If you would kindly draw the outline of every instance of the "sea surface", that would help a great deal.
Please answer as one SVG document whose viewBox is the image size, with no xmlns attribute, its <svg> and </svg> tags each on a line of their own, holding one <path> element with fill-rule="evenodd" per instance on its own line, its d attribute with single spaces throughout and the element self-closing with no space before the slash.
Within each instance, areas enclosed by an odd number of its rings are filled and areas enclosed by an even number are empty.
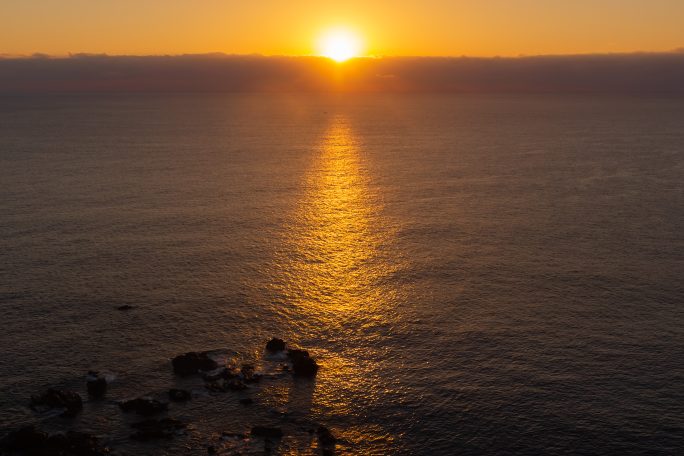
<svg viewBox="0 0 684 456">
<path fill-rule="evenodd" d="M 31 422 L 51 431 L 78 429 L 94 433 L 118 455 L 207 454 L 207 445 L 217 445 L 220 454 L 262 454 L 265 444 L 257 439 L 219 442 L 220 432 L 247 433 L 254 424 L 280 426 L 286 434 L 270 454 L 319 454 L 313 428 L 324 424 L 338 437 L 337 454 L 392 455 L 643 455 L 684 454 L 684 99 L 589 96 L 340 95 L 184 94 L 160 95 L 2 96 L 0 103 L 0 433 Z M 223 349 L 238 362 L 253 362 L 267 377 L 244 392 L 208 393 L 200 379 L 174 377 L 169 359 L 185 351 Z M 116 401 L 148 394 L 164 400 L 169 386 L 192 389 L 191 402 L 170 405 L 168 415 L 190 422 L 187 435 L 148 444 L 129 440 L 130 424 L 138 419 L 120 411 Z M 321 366 L 315 381 L 292 377 L 263 348 L 273 335 L 310 352 Z M 28 398 L 50 386 L 76 390 L 87 400 L 83 412 L 73 420 L 31 411 Z M 106 400 L 87 399 L 84 375 L 93 368 L 111 379 Z M 253 406 L 237 402 L 252 396 Z"/>
</svg>

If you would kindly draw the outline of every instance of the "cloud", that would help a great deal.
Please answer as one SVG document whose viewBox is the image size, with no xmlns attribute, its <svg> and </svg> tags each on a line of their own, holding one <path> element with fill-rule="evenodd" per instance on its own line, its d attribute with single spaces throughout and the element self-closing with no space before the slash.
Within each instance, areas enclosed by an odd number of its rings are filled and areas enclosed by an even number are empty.
<svg viewBox="0 0 684 456">
<path fill-rule="evenodd" d="M 537 93 L 655 93 L 684 94 L 684 54 L 680 52 L 656 53 L 498 58 L 468 58 L 395 57 L 355 59 L 339 65 L 327 59 L 316 57 L 286 57 L 240 56 L 217 54 L 169 56 L 115 56 L 78 54 L 63 58 L 49 58 L 43 55 L 23 58 L 9 57 L 0 58 L 0 93 L 87 92 L 325 92 L 329 91 L 372 92 L 411 92 L 415 91 Z"/>
</svg>

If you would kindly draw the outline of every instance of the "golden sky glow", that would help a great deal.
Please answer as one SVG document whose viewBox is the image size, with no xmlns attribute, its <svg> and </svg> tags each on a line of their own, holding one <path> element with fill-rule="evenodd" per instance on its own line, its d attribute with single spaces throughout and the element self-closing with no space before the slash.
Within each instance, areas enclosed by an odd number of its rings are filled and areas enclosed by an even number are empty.
<svg viewBox="0 0 684 456">
<path fill-rule="evenodd" d="M 664 51 L 684 47 L 684 0 L 577 0 L 573 1 L 525 0 L 427 0 L 419 1 L 395 0 L 328 2 L 297 0 L 286 2 L 271 0 L 244 2 L 220 0 L 5 0 L 0 3 L 0 54 L 30 54 L 37 52 L 58 55 L 73 53 L 144 54 L 173 54 L 219 52 L 231 54 L 310 55 L 320 53 L 317 39 L 328 30 L 338 27 L 352 28 L 363 36 L 365 55 L 418 55 L 422 56 L 552 54 L 647 51 Z"/>
</svg>

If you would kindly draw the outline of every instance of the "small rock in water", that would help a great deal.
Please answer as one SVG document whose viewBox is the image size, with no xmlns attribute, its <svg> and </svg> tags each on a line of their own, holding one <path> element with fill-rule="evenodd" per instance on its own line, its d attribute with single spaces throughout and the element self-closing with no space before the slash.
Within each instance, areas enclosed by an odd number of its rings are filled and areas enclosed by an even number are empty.
<svg viewBox="0 0 684 456">
<path fill-rule="evenodd" d="M 256 383 L 260 381 L 263 375 L 255 373 L 255 368 L 253 364 L 243 364 L 241 368 L 240 375 L 245 383 Z"/>
<path fill-rule="evenodd" d="M 291 349 L 286 353 L 293 366 L 294 375 L 304 377 L 308 377 L 310 378 L 315 376 L 319 367 L 314 359 L 310 357 L 310 356 L 307 350 Z"/>
<path fill-rule="evenodd" d="M 171 418 L 165 418 L 160 420 L 152 419 L 132 424 L 131 427 L 138 431 L 131 435 L 130 437 L 135 440 L 144 441 L 163 438 L 169 439 L 180 433 L 186 428 L 186 424 L 178 420 Z"/>
<path fill-rule="evenodd" d="M 82 410 L 83 407 L 80 395 L 74 392 L 65 390 L 59 390 L 51 388 L 41 395 L 31 397 L 30 408 L 37 411 L 41 408 L 53 409 L 58 408 L 63 408 L 65 409 L 61 416 L 68 417 L 72 417 Z"/>
<path fill-rule="evenodd" d="M 116 309 L 120 311 L 126 311 L 131 310 L 135 307 L 134 306 L 126 304 L 127 305 L 122 305 L 117 307 Z"/>
<path fill-rule="evenodd" d="M 89 371 L 86 377 L 86 384 L 88 393 L 91 397 L 96 398 L 102 398 L 106 394 L 107 386 L 107 382 L 106 378 L 95 371 Z"/>
<path fill-rule="evenodd" d="M 243 398 L 239 400 L 240 404 L 245 405 L 250 405 L 254 403 L 254 400 L 251 398 Z"/>
<path fill-rule="evenodd" d="M 281 429 L 272 427 L 260 426 L 254 426 L 251 430 L 251 435 L 254 436 L 262 437 L 266 438 L 279 439 L 283 437 L 283 433 Z"/>
<path fill-rule="evenodd" d="M 335 446 L 337 440 L 334 436 L 329 429 L 324 426 L 318 426 L 317 432 L 318 440 L 322 448 L 330 448 Z"/>
<path fill-rule="evenodd" d="M 184 376 L 195 374 L 201 371 L 210 371 L 218 368 L 218 364 L 208 356 L 208 352 L 189 352 L 185 354 L 177 356 L 172 360 L 173 369 L 176 374 Z"/>
<path fill-rule="evenodd" d="M 148 416 L 166 411 L 169 405 L 151 398 L 144 397 L 125 401 L 118 403 L 123 412 L 133 412 L 143 416 Z"/>
<path fill-rule="evenodd" d="M 183 402 L 191 399 L 191 394 L 189 391 L 181 389 L 172 388 L 168 392 L 169 399 L 175 402 Z"/>
<path fill-rule="evenodd" d="M 271 352 L 275 352 L 284 351 L 286 346 L 286 343 L 281 339 L 273 337 L 266 345 L 266 350 Z"/>
<path fill-rule="evenodd" d="M 221 379 L 228 379 L 233 378 L 237 376 L 234 372 L 226 367 L 222 367 L 211 371 L 202 372 L 202 378 L 206 381 L 215 381 Z"/>
</svg>

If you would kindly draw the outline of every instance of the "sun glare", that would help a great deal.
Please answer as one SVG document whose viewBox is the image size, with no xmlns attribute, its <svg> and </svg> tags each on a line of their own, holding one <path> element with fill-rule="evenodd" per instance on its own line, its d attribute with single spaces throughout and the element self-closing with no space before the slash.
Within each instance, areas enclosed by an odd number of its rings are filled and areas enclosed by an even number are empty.
<svg viewBox="0 0 684 456">
<path fill-rule="evenodd" d="M 361 51 L 361 39 L 354 33 L 345 29 L 335 29 L 327 32 L 320 38 L 318 48 L 319 54 L 334 60 L 338 62 L 342 62 L 359 55 Z"/>
</svg>

